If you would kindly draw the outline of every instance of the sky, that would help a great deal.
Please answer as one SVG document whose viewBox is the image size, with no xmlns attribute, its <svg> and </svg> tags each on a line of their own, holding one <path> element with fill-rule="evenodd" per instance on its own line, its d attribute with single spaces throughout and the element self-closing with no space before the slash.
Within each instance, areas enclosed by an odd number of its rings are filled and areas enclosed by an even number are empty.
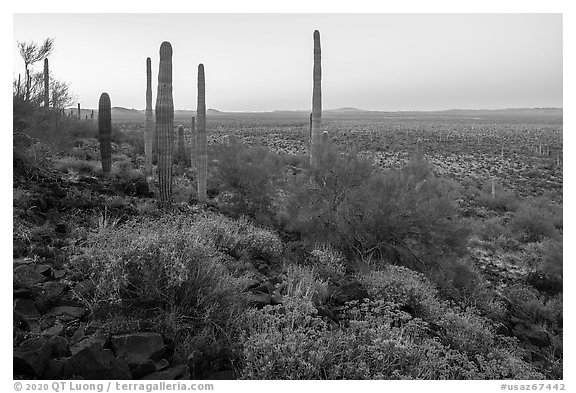
<svg viewBox="0 0 576 393">
<path fill-rule="evenodd" d="M 141 109 L 145 108 L 146 58 L 152 58 L 153 99 L 155 103 L 160 43 L 168 40 L 173 46 L 173 83 L 175 109 L 195 109 L 197 68 L 200 62 L 205 66 L 207 107 L 227 111 L 310 110 L 312 97 L 313 30 L 320 30 L 322 51 L 322 92 L 324 109 L 347 107 L 389 111 L 408 110 L 487 109 L 518 107 L 563 107 L 562 14 L 509 14 L 14 14 L 13 78 L 24 71 L 15 41 L 42 41 L 49 36 L 55 39 L 55 51 L 49 58 L 51 71 L 56 78 L 68 82 L 83 108 L 97 108 L 100 93 L 108 91 L 113 106 Z M 40 61 L 35 69 L 42 70 Z"/>
</svg>

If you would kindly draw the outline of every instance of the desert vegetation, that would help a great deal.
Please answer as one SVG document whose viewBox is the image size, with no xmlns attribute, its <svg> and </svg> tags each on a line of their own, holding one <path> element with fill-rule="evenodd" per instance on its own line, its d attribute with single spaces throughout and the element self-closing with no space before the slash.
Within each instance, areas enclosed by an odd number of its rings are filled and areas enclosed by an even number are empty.
<svg viewBox="0 0 576 393">
<path fill-rule="evenodd" d="M 63 84 L 51 83 L 46 62 L 44 89 L 34 87 L 33 76 L 14 84 L 13 182 L 14 378 L 199 379 L 563 379 L 562 246 L 562 116 L 494 114 L 481 118 L 459 113 L 419 114 L 332 114 L 322 111 L 321 93 L 320 34 L 314 31 L 313 111 L 272 116 L 213 114 L 206 110 L 204 66 L 199 64 L 197 112 L 176 124 L 172 91 L 172 45 L 161 43 L 155 111 L 152 115 L 151 62 L 146 60 L 145 110 L 138 121 L 116 121 L 110 107 L 115 98 L 102 93 L 97 118 L 68 115 L 72 99 L 51 101 L 46 91 L 62 91 Z M 51 48 L 22 44 L 35 49 L 39 62 Z"/>
</svg>

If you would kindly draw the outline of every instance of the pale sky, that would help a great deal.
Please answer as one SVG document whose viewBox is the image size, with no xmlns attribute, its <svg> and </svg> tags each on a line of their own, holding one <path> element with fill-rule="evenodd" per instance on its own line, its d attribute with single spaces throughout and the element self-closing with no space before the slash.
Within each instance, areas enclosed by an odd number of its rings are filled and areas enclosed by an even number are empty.
<svg viewBox="0 0 576 393">
<path fill-rule="evenodd" d="M 205 66 L 207 108 L 231 111 L 310 110 L 312 97 L 313 30 L 318 29 L 321 35 L 323 108 L 355 107 L 372 110 L 438 110 L 458 108 L 471 109 L 522 107 L 562 107 L 562 14 L 14 14 L 13 73 L 16 78 L 23 70 L 23 63 L 17 51 L 16 40 L 41 42 L 46 36 L 55 38 L 55 52 L 50 58 L 50 68 L 56 78 L 69 82 L 83 108 L 96 108 L 101 92 L 108 92 L 113 106 L 141 109 L 145 108 L 146 56 L 152 59 L 153 103 L 156 99 L 159 48 L 162 41 L 169 41 L 173 48 L 173 88 L 175 109 L 195 109 L 197 67 L 200 62 Z"/>
</svg>

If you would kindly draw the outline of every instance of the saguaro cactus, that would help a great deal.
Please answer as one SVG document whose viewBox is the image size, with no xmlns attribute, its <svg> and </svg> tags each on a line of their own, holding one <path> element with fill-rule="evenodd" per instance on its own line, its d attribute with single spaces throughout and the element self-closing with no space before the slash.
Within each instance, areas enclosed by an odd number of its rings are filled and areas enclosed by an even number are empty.
<svg viewBox="0 0 576 393">
<path fill-rule="evenodd" d="M 45 108 L 49 108 L 49 69 L 48 58 L 45 58 L 44 61 L 44 106 Z"/>
<path fill-rule="evenodd" d="M 323 131 L 322 136 L 322 144 L 323 146 L 327 144 L 329 140 L 329 135 L 327 131 Z"/>
<path fill-rule="evenodd" d="M 178 147 L 177 160 L 180 162 L 185 164 L 186 160 L 186 155 L 185 153 L 186 149 L 184 137 L 184 129 L 183 125 L 179 125 L 178 128 Z"/>
<path fill-rule="evenodd" d="M 147 77 L 146 94 L 145 127 L 145 170 L 146 174 L 150 175 L 152 171 L 152 157 L 153 145 L 154 129 L 153 125 L 152 112 L 152 95 L 151 78 L 152 80 L 151 71 L 151 59 L 148 57 L 146 60 L 146 73 Z"/>
<path fill-rule="evenodd" d="M 313 34 L 314 48 L 313 82 L 312 114 L 311 137 L 311 163 L 314 164 L 317 162 L 317 151 L 316 151 L 321 143 L 321 122 L 322 108 L 321 85 L 321 57 L 320 34 L 318 30 L 315 30 Z"/>
<path fill-rule="evenodd" d="M 198 194 L 197 198 L 200 203 L 205 203 L 207 198 L 207 147 L 206 124 L 205 86 L 205 81 L 204 68 L 203 64 L 199 64 L 198 69 L 198 80 L 197 89 L 198 93 L 197 110 L 196 154 L 197 158 L 197 176 Z"/>
<path fill-rule="evenodd" d="M 196 161 L 197 157 L 196 148 L 196 128 L 195 117 L 192 117 L 191 121 L 190 142 L 191 146 L 190 147 L 190 164 L 192 168 L 196 168 Z"/>
<path fill-rule="evenodd" d="M 417 161 L 419 161 L 423 160 L 423 151 L 422 140 L 420 139 L 418 139 L 416 145 L 416 152 L 415 156 Z"/>
<path fill-rule="evenodd" d="M 311 144 L 312 140 L 312 112 L 310 112 L 309 119 L 309 144 Z"/>
<path fill-rule="evenodd" d="M 111 171 L 111 104 L 109 96 L 107 93 L 102 93 L 99 100 L 98 117 L 98 133 L 99 137 L 102 167 L 104 173 L 110 173 Z"/>
<path fill-rule="evenodd" d="M 173 155 L 172 148 L 174 111 L 172 91 L 172 48 L 169 42 L 165 41 L 161 44 L 160 51 L 160 56 L 158 80 L 157 96 L 155 112 L 156 112 L 156 132 L 158 140 L 158 173 L 160 198 L 161 204 L 165 205 L 170 204 L 171 200 L 172 184 L 172 165 Z"/>
<path fill-rule="evenodd" d="M 77 116 L 79 121 L 81 118 L 81 112 L 80 103 L 78 103 L 77 112 Z"/>
</svg>

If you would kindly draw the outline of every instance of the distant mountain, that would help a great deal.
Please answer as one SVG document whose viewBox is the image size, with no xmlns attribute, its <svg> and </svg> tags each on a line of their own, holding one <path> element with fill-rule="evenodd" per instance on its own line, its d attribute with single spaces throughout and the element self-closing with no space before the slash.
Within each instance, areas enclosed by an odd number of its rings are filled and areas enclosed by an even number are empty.
<svg viewBox="0 0 576 393">
<path fill-rule="evenodd" d="M 400 119 L 440 119 L 463 118 L 482 120 L 511 119 L 515 120 L 554 119 L 561 122 L 563 117 L 563 108 L 517 108 L 495 109 L 455 109 L 436 111 L 381 111 L 367 110 L 351 107 L 342 107 L 344 108 L 328 109 L 323 111 L 323 117 L 327 119 L 385 119 L 389 118 Z M 212 108 L 207 111 L 207 117 L 212 118 L 216 117 L 224 119 L 251 118 L 274 118 L 299 119 L 307 121 L 310 110 L 282 110 L 255 112 L 226 112 Z M 113 120 L 122 121 L 142 121 L 145 117 L 145 111 L 120 107 L 112 107 L 111 112 Z M 193 117 L 197 117 L 195 109 L 174 110 L 174 119 L 178 122 L 188 121 Z M 81 118 L 90 118 L 92 109 L 81 108 Z M 73 116 L 77 116 L 77 108 L 66 108 L 66 114 L 71 112 Z M 94 118 L 97 119 L 97 109 L 94 109 Z"/>
<path fill-rule="evenodd" d="M 350 107 L 346 107 L 342 108 L 332 109 L 325 110 L 325 112 L 338 113 L 351 113 L 368 112 L 372 112 L 366 110 Z"/>
</svg>

